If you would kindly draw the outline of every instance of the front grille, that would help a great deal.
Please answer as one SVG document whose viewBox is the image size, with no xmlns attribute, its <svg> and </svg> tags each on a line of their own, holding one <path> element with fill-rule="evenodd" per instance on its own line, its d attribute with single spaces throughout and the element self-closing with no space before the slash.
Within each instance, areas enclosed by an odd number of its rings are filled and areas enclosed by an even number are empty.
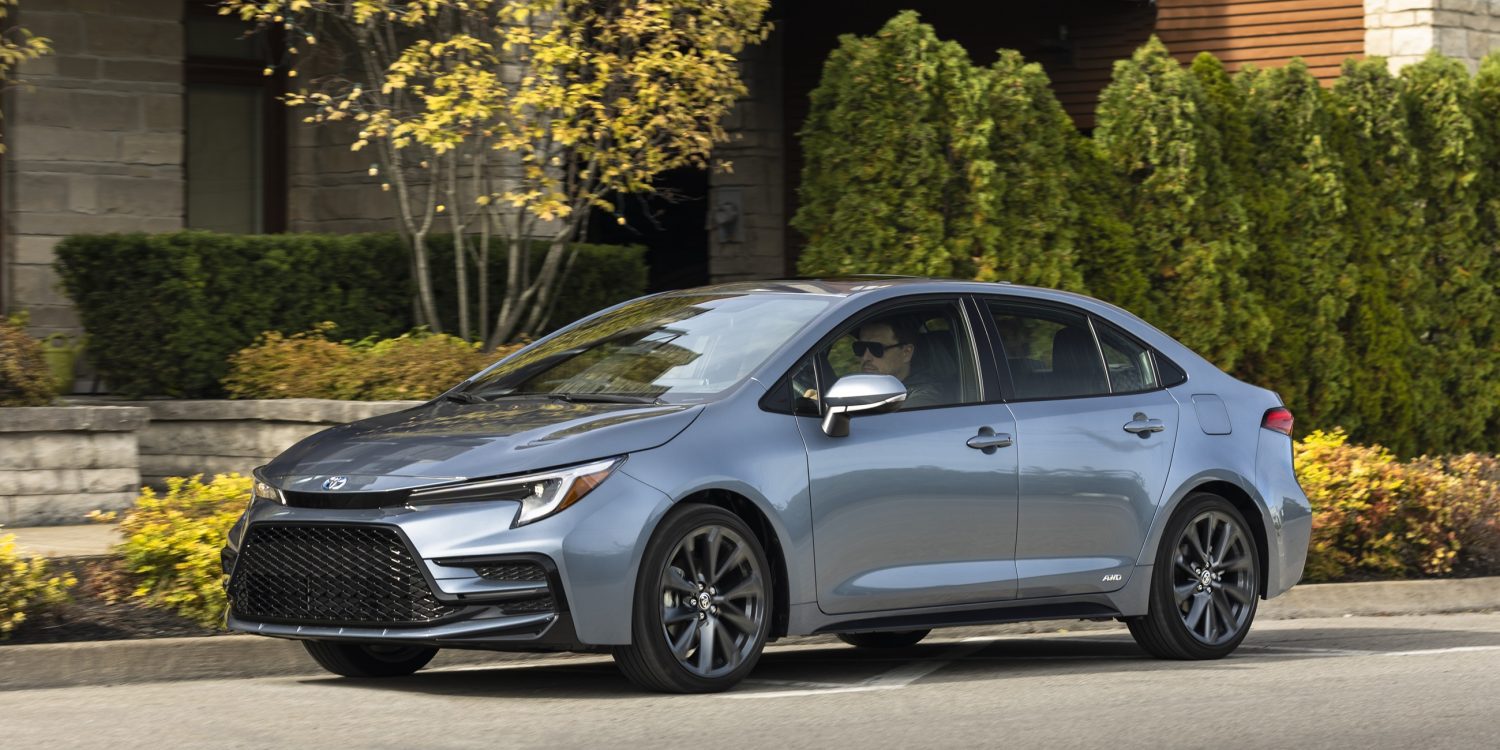
<svg viewBox="0 0 1500 750">
<path fill-rule="evenodd" d="M 547 573 L 541 565 L 529 562 L 506 562 L 480 565 L 474 568 L 476 574 L 485 579 L 499 581 L 517 581 L 538 582 L 547 580 Z"/>
<path fill-rule="evenodd" d="M 556 604 L 550 595 L 538 598 L 502 603 L 501 607 L 506 614 L 518 614 L 544 612 L 553 612 L 556 608 Z"/>
<path fill-rule="evenodd" d="M 293 525 L 259 524 L 250 527 L 235 566 L 228 591 L 233 610 L 238 616 L 253 620 L 330 624 L 394 625 L 431 623 L 457 613 L 459 609 L 436 600 L 409 548 L 393 528 L 377 526 L 349 525 Z"/>
</svg>

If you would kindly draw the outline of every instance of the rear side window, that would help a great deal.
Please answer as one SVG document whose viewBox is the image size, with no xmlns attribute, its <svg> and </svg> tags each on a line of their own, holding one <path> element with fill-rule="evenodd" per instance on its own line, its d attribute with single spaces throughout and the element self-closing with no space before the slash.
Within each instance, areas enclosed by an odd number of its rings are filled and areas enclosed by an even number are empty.
<svg viewBox="0 0 1500 750">
<path fill-rule="evenodd" d="M 1109 378 L 1089 321 L 1084 315 L 1066 310 L 1009 303 L 991 302 L 988 306 L 999 334 L 1018 399 L 1057 398 L 1110 394 Z"/>
<path fill-rule="evenodd" d="M 1095 318 L 1095 328 L 1106 365 L 1112 391 L 1116 393 L 1125 393 L 1152 390 L 1160 386 L 1154 369 L 1151 351 L 1127 336 L 1111 325 Z"/>
</svg>

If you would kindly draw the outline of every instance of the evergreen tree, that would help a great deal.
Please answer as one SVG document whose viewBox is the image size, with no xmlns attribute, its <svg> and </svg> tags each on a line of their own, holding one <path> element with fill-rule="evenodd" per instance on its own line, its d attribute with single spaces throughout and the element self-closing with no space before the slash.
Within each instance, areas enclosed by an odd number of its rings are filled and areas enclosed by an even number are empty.
<svg viewBox="0 0 1500 750">
<path fill-rule="evenodd" d="M 1155 36 L 1126 60 L 1116 63 L 1113 78 L 1101 95 L 1094 136 L 1111 170 L 1127 181 L 1123 205 L 1135 228 L 1137 250 L 1148 264 L 1154 304 L 1138 312 L 1225 370 L 1232 370 L 1244 355 L 1264 349 L 1270 331 L 1264 310 L 1243 276 L 1250 249 L 1244 207 L 1224 160 L 1221 139 L 1204 112 L 1209 104 L 1201 83 L 1170 56 Z"/>
<path fill-rule="evenodd" d="M 1006 280 L 1016 283 L 1083 291 L 1084 285 L 1076 255 L 1079 204 L 1071 193 L 1071 172 L 1081 136 L 1057 99 L 1046 74 L 1038 64 L 1025 62 L 1017 51 L 1001 50 L 996 64 L 976 77 L 983 85 L 982 109 L 986 119 L 984 154 L 969 162 L 983 171 L 986 190 L 975 194 L 974 278 L 985 281 Z"/>
<path fill-rule="evenodd" d="M 1385 59 L 1347 60 L 1331 93 L 1336 144 L 1343 167 L 1347 210 L 1340 228 L 1348 239 L 1355 277 L 1354 290 L 1340 328 L 1345 332 L 1347 353 L 1350 360 L 1349 385 L 1353 398 L 1340 410 L 1338 420 L 1356 442 L 1378 442 L 1405 456 L 1422 452 L 1417 437 L 1417 421 L 1435 418 L 1430 409 L 1418 408 L 1419 398 L 1433 405 L 1441 395 L 1435 380 L 1418 381 L 1426 371 L 1418 359 L 1416 332 L 1424 317 L 1417 285 L 1420 257 L 1421 206 L 1417 196 L 1417 162 L 1407 134 L 1407 116 L 1399 82 L 1390 74 Z"/>
<path fill-rule="evenodd" d="M 1475 122 L 1478 127 L 1482 148 L 1481 169 L 1478 181 L 1480 201 L 1480 249 L 1487 248 L 1489 263 L 1486 285 L 1491 290 L 1500 289 L 1500 50 L 1489 54 L 1481 63 L 1475 82 Z M 1500 377 L 1491 377 L 1491 389 L 1488 396 L 1491 414 L 1486 430 L 1487 444 L 1473 447 L 1477 450 L 1500 451 Z M 1500 357 L 1500 316 L 1491 316 L 1488 326 L 1478 333 L 1476 344 L 1480 351 L 1488 352 L 1492 360 Z M 1500 363 L 1491 371 L 1500 374 Z"/>
<path fill-rule="evenodd" d="M 1255 184 L 1242 186 L 1257 248 L 1247 275 L 1260 298 L 1269 301 L 1265 308 L 1273 330 L 1270 348 L 1249 358 L 1241 370 L 1242 377 L 1277 390 L 1309 429 L 1327 429 L 1338 425 L 1339 411 L 1349 397 L 1349 365 L 1340 326 L 1354 290 L 1347 231 L 1343 221 L 1347 205 L 1342 166 L 1332 144 L 1333 126 L 1326 92 L 1299 58 L 1284 67 L 1242 73 L 1248 97 L 1251 168 L 1242 173 L 1257 175 Z"/>
<path fill-rule="evenodd" d="M 811 94 L 810 113 L 800 133 L 805 158 L 799 190 L 800 206 L 791 223 L 809 239 L 798 265 L 802 274 L 885 273 L 952 276 L 971 263 L 972 231 L 955 236 L 960 228 L 973 226 L 972 219 L 956 220 L 974 213 L 966 179 L 982 177 L 982 167 L 967 173 L 961 155 L 978 151 L 971 141 L 986 139 L 983 121 L 969 114 L 963 100 L 976 101 L 973 69 L 964 50 L 954 43 L 938 41 L 933 29 L 908 10 L 896 16 L 872 37 L 843 36 L 825 65 L 821 81 Z M 969 140 L 955 146 L 956 134 Z"/>
<path fill-rule="evenodd" d="M 1431 405 L 1446 410 L 1445 418 L 1418 422 L 1421 445 L 1426 451 L 1441 452 L 1469 449 L 1487 444 L 1485 430 L 1497 406 L 1491 396 L 1496 376 L 1496 353 L 1484 349 L 1485 333 L 1493 324 L 1496 300 L 1489 273 L 1494 247 L 1485 245 L 1480 227 L 1480 203 L 1477 186 L 1483 152 L 1473 118 L 1474 85 L 1463 63 L 1432 53 L 1427 58 L 1402 70 L 1411 142 L 1418 155 L 1418 189 L 1425 221 L 1420 293 L 1429 314 L 1417 335 L 1422 347 L 1417 360 L 1436 380 L 1443 397 Z"/>
</svg>

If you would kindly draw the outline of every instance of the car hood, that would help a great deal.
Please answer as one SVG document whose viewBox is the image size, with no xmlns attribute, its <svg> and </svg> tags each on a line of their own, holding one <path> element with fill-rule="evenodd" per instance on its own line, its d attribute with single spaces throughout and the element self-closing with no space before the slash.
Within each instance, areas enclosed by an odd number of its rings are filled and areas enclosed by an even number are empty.
<svg viewBox="0 0 1500 750">
<path fill-rule="evenodd" d="M 461 480 L 510 475 L 653 448 L 666 443 L 691 424 L 704 407 L 700 405 L 639 405 L 526 400 L 512 400 L 472 405 L 442 401 L 325 430 L 299 442 L 262 469 L 262 477 L 284 490 L 323 492 L 323 481 L 332 476 L 346 477 L 340 491 L 377 491 L 406 489 Z"/>
</svg>

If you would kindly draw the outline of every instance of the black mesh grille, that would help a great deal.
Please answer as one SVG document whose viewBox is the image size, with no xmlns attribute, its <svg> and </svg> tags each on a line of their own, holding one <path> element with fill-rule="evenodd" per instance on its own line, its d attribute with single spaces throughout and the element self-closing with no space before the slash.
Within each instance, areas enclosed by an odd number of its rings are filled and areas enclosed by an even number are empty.
<svg viewBox="0 0 1500 750">
<path fill-rule="evenodd" d="M 550 612 L 556 609 L 556 604 L 550 595 L 545 597 L 503 603 L 501 607 L 508 614 Z"/>
<path fill-rule="evenodd" d="M 542 566 L 532 562 L 508 562 L 487 564 L 477 566 L 473 569 L 481 578 L 499 581 L 533 581 L 538 582 L 547 580 L 546 572 Z"/>
<path fill-rule="evenodd" d="M 423 624 L 444 618 L 460 611 L 435 599 L 408 547 L 393 529 L 376 526 L 260 525 L 251 526 L 236 564 L 228 591 L 235 614 L 249 619 L 338 624 Z"/>
</svg>

